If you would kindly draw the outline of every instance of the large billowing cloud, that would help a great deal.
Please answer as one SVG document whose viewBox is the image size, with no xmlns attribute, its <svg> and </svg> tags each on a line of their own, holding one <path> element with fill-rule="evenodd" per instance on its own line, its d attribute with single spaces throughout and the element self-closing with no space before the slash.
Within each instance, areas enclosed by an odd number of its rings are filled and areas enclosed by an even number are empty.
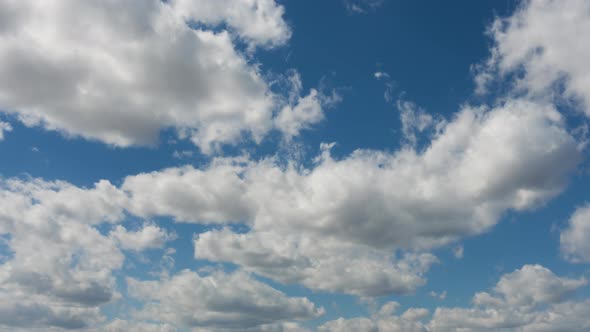
<svg viewBox="0 0 590 332">
<path fill-rule="evenodd" d="M 310 288 L 366 296 L 411 292 L 424 283 L 422 275 L 436 259 L 419 251 L 446 244 L 463 236 L 482 233 L 495 225 L 503 212 L 510 209 L 520 210 L 533 208 L 563 190 L 568 174 L 579 161 L 579 151 L 575 141 L 567 132 L 560 114 L 549 105 L 514 100 L 490 110 L 465 108 L 450 122 L 442 126 L 429 147 L 420 153 L 410 147 L 393 154 L 374 151 L 358 151 L 341 160 L 332 159 L 327 145 L 313 167 L 306 168 L 293 162 L 282 163 L 274 158 L 256 161 L 245 158 L 215 160 L 208 168 L 198 169 L 191 167 L 175 168 L 127 177 L 121 187 L 130 197 L 129 210 L 140 216 L 169 215 L 180 221 L 203 223 L 243 223 L 251 227 L 247 234 L 235 234 L 227 229 L 200 234 L 195 240 L 195 254 L 198 258 L 235 263 L 249 270 L 285 283 L 300 283 Z M 396 249 L 418 250 L 407 256 L 394 253 Z M 347 259 L 337 258 L 344 252 Z"/>
<path fill-rule="evenodd" d="M 242 40 L 254 48 L 258 46 L 267 47 L 284 44 L 292 33 L 283 20 L 283 7 L 270 0 L 221 1 L 211 0 L 163 2 L 159 0 L 138 1 L 24 1 L 8 0 L 0 6 L 0 110 L 17 114 L 24 123 L 121 146 L 155 144 L 161 129 L 175 128 L 181 137 L 188 137 L 206 153 L 210 153 L 221 144 L 233 144 L 248 136 L 258 141 L 270 130 L 275 128 L 272 115 L 286 104 L 293 109 L 291 117 L 282 116 L 277 130 L 286 130 L 289 137 L 322 118 L 318 93 L 289 101 L 271 92 L 257 65 L 246 55 L 236 49 L 236 40 Z M 313 111 L 306 117 L 298 114 L 311 107 Z M 227 25 L 227 30 L 212 28 Z"/>
<path fill-rule="evenodd" d="M 473 297 L 473 308 L 437 308 L 429 321 L 425 321 L 429 314 L 426 309 L 410 308 L 399 316 L 395 315 L 396 303 L 388 303 L 378 312 L 372 316 L 347 319 L 342 318 L 328 322 L 319 328 L 320 331 L 375 331 L 379 332 L 392 331 L 448 332 L 459 331 L 471 332 L 484 331 L 534 332 L 553 331 L 583 332 L 590 328 L 587 317 L 590 313 L 588 300 L 577 301 L 569 299 L 573 292 L 588 283 L 584 278 L 574 279 L 557 276 L 547 268 L 537 265 L 525 265 L 520 269 L 502 276 L 491 293 L 485 292 L 478 293 Z"/>
<path fill-rule="evenodd" d="M 498 18 L 490 28 L 490 34 L 495 43 L 486 69 L 477 78 L 480 90 L 484 90 L 486 84 L 498 74 L 502 77 L 512 73 L 521 73 L 516 81 L 516 89 L 523 91 L 533 97 L 551 98 L 556 96 L 553 89 L 557 85 L 563 84 L 565 97 L 583 102 L 583 110 L 590 116 L 590 67 L 587 62 L 590 57 L 590 44 L 581 41 L 576 37 L 590 34 L 590 3 L 585 0 L 528 0 L 523 2 L 512 16 L 505 18 Z"/>
<path fill-rule="evenodd" d="M 562 231 L 560 236 L 561 252 L 567 260 L 578 263 L 590 263 L 590 206 L 586 205 L 577 209 L 571 217 L 568 224 L 567 228 Z"/>
</svg>

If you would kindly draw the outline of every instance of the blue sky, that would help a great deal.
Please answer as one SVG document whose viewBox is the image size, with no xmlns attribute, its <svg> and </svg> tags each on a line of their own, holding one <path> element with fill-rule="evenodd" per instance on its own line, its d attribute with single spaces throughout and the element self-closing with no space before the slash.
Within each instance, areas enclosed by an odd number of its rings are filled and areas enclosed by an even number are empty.
<svg viewBox="0 0 590 332">
<path fill-rule="evenodd" d="M 0 165 L 0 331 L 521 331 L 590 331 L 590 209 L 588 193 L 588 119 L 590 115 L 590 44 L 582 37 L 590 33 L 590 3 L 584 0 L 470 1 L 325 0 L 321 1 L 269 0 L 79 1 L 67 0 L 54 2 L 10 1 L 0 4 L 0 155 L 4 156 Z"/>
</svg>

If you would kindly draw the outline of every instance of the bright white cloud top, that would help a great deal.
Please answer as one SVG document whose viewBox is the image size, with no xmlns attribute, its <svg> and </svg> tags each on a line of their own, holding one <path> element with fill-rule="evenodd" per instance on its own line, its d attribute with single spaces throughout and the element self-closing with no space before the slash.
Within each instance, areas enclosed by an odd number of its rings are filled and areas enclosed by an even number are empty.
<svg viewBox="0 0 590 332">
<path fill-rule="evenodd" d="M 354 148 L 338 154 L 338 143 L 330 140 L 336 129 L 321 131 L 332 115 L 324 111 L 346 102 L 348 86 L 328 91 L 325 72 L 316 87 L 304 86 L 306 68 L 290 68 L 290 40 L 297 38 L 297 21 L 289 16 L 289 1 L 262 0 L 28 1 L 5 0 L 0 5 L 0 148 L 9 147 L 12 139 L 32 144 L 44 139 L 64 145 L 36 150 L 48 170 L 53 166 L 49 156 L 55 150 L 75 161 L 76 151 L 67 151 L 70 142 L 110 147 L 100 158 L 108 159 L 110 153 L 130 154 L 128 164 L 142 164 L 120 177 L 98 175 L 81 182 L 76 168 L 70 178 L 24 174 L 0 167 L 0 331 L 379 331 L 462 332 L 495 331 L 525 332 L 590 330 L 590 302 L 586 269 L 590 259 L 590 199 L 574 193 L 554 208 L 555 197 L 566 195 L 573 178 L 585 182 L 590 99 L 590 43 L 581 37 L 590 33 L 590 2 L 582 0 L 533 0 L 521 2 L 508 16 L 489 19 L 490 56 L 475 66 L 470 94 L 449 114 L 432 114 L 397 89 L 396 74 L 380 63 L 365 74 L 372 83 L 386 84 L 386 102 L 399 118 L 395 148 Z M 506 260 L 506 265 L 483 266 L 484 250 L 470 244 L 495 231 L 507 215 L 535 231 L 520 235 L 520 241 L 550 237 L 554 232 L 554 262 L 544 251 L 533 261 Z M 343 0 L 337 5 L 351 22 L 362 22 L 390 4 L 385 0 Z M 166 153 L 172 145 L 168 166 L 149 170 L 130 153 L 142 149 Z M 552 220 L 552 230 L 530 226 L 541 209 L 550 209 L 552 217 L 569 208 L 563 220 Z M 469 293 L 470 302 L 435 277 L 464 283 L 465 290 L 488 289 Z M 0 150 L 7 165 L 23 151 Z M 477 280 L 472 269 L 483 269 L 489 280 Z M 447 277 L 459 265 L 465 275 Z M 319 140 L 304 138 L 311 128 Z M 530 254 L 516 250 L 513 256 Z"/>
</svg>

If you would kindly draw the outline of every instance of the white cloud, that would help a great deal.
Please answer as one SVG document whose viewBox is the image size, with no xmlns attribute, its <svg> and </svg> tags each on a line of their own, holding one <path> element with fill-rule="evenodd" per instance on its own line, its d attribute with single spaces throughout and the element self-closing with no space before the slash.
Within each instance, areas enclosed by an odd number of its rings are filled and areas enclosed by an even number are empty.
<svg viewBox="0 0 590 332">
<path fill-rule="evenodd" d="M 139 281 L 128 277 L 127 282 L 130 295 L 146 302 L 143 307 L 136 315 L 140 319 L 157 320 L 163 323 L 169 323 L 179 327 L 197 328 L 230 329 L 240 330 L 289 321 L 304 320 L 318 317 L 324 313 L 323 308 L 318 308 L 306 298 L 291 298 L 267 285 L 253 279 L 245 273 L 237 272 L 230 274 L 215 272 L 208 276 L 202 276 L 186 269 L 169 279 L 156 281 Z"/>
<path fill-rule="evenodd" d="M 449 243 L 463 236 L 478 234 L 494 226 L 503 212 L 509 209 L 520 210 L 534 208 L 560 192 L 580 157 L 576 142 L 567 132 L 560 114 L 548 105 L 514 100 L 490 110 L 465 108 L 451 121 L 443 125 L 428 147 L 419 152 L 407 147 L 393 154 L 360 150 L 341 160 L 332 159 L 327 144 L 313 167 L 306 168 L 294 162 L 281 163 L 276 158 L 254 161 L 247 158 L 217 159 L 203 170 L 188 166 L 127 177 L 121 188 L 129 195 L 131 212 L 142 217 L 169 215 L 179 221 L 202 223 L 244 223 L 252 229 L 246 234 L 234 234 L 227 230 L 202 233 L 195 241 L 197 258 L 237 263 L 250 271 L 287 283 L 297 282 L 314 289 L 342 292 L 363 296 L 378 296 L 393 292 L 408 293 L 424 283 L 423 275 L 434 260 L 432 256 L 395 256 L 395 249 L 427 249 Z M 341 252 L 347 252 L 346 259 L 339 259 Z"/>
<path fill-rule="evenodd" d="M 320 331 L 339 331 L 386 332 L 395 331 L 452 332 L 462 331 L 466 332 L 489 331 L 526 332 L 541 332 L 558 331 L 579 332 L 586 331 L 590 326 L 587 317 L 590 313 L 589 300 L 576 301 L 568 299 L 572 292 L 587 284 L 586 279 L 573 279 L 556 276 L 548 269 L 538 265 L 526 265 L 519 269 L 502 277 L 493 290 L 493 294 L 485 293 L 478 293 L 474 296 L 472 308 L 437 308 L 430 320 L 426 321 L 429 314 L 427 310 L 411 308 L 399 316 L 394 314 L 399 305 L 387 302 L 380 311 L 370 317 L 361 317 L 348 319 L 340 318 L 326 323 L 319 328 Z"/>
<path fill-rule="evenodd" d="M 380 248 L 428 248 L 447 243 L 461 236 L 483 233 L 496 223 L 500 214 L 509 209 L 521 210 L 533 208 L 559 193 L 565 185 L 567 177 L 580 158 L 575 141 L 567 132 L 560 114 L 548 105 L 515 100 L 490 110 L 466 108 L 444 127 L 425 150 L 419 153 L 412 149 L 404 149 L 394 154 L 360 150 L 341 160 L 333 160 L 326 148 L 311 169 L 292 163 L 282 166 L 272 158 L 259 161 L 218 159 L 202 171 L 189 166 L 127 177 L 122 187 L 130 196 L 132 213 L 146 217 L 159 214 L 173 215 L 177 220 L 198 222 L 247 223 L 259 231 L 279 231 L 286 233 L 295 228 L 300 232 Z"/>
<path fill-rule="evenodd" d="M 209 25 L 219 25 L 225 23 L 231 27 L 233 31 L 248 42 L 257 46 L 264 46 L 269 47 L 281 45 L 287 42 L 291 35 L 290 29 L 283 19 L 284 11 L 284 7 L 280 6 L 273 0 L 214 0 L 216 1 L 204 0 L 197 1 L 189 0 L 175 0 L 171 1 L 176 13 L 181 16 L 184 20 L 191 20 Z"/>
<path fill-rule="evenodd" d="M 123 249 L 141 251 L 148 249 L 161 248 L 169 241 L 174 239 L 175 235 L 168 232 L 155 225 L 145 224 L 141 229 L 134 231 L 129 231 L 119 224 L 111 231 L 110 235 L 118 244 Z"/>
<path fill-rule="evenodd" d="M 457 245 L 453 250 L 453 254 L 455 257 L 455 258 L 459 259 L 463 258 L 464 254 L 464 247 L 461 245 Z"/>
<path fill-rule="evenodd" d="M 134 1 L 75 1 L 47 2 L 10 0 L 0 4 L 0 17 L 8 17 L 0 27 L 0 109 L 17 115 L 28 126 L 40 125 L 44 128 L 120 146 L 156 144 L 161 129 L 175 128 L 181 137 L 189 138 L 206 153 L 211 153 L 222 144 L 235 144 L 245 137 L 251 137 L 258 142 L 273 126 L 273 116 L 283 97 L 272 93 L 255 63 L 235 48 L 236 38 L 245 40 L 251 47 L 260 46 L 270 47 L 283 44 L 290 38 L 290 30 L 282 18 L 284 9 L 272 0 L 256 0 L 226 1 L 210 0 L 165 2 L 157 0 L 148 0 L 139 5 Z M 320 110 L 314 106 L 312 118 L 298 116 L 293 120 L 310 124 L 321 120 Z M 311 96 L 303 98 L 295 113 L 309 113 L 303 105 L 315 99 Z M 213 32 L 210 28 L 227 23 L 228 30 Z M 195 22 L 192 29 L 186 21 Z"/>
<path fill-rule="evenodd" d="M 400 118 L 402 125 L 402 130 L 403 138 L 412 146 L 416 146 L 418 138 L 417 135 L 424 132 L 429 129 L 433 129 L 434 134 L 446 125 L 445 121 L 442 119 L 438 119 L 429 114 L 423 109 L 414 103 L 400 98 L 396 101 L 396 106 L 400 114 Z"/>
<path fill-rule="evenodd" d="M 254 231 L 244 234 L 237 234 L 227 230 L 203 232 L 195 238 L 195 258 L 236 263 L 248 270 L 286 284 L 300 284 L 308 288 L 325 291 L 351 294 L 363 297 L 371 297 L 385 295 L 392 293 L 404 294 L 411 293 L 425 283 L 423 275 L 436 260 L 434 256 L 427 254 L 417 254 L 407 253 L 400 258 L 388 251 L 377 250 L 339 240 L 319 238 L 293 231 L 287 233 Z"/>
<path fill-rule="evenodd" d="M 538 265 L 525 265 L 520 269 L 502 276 L 493 290 L 494 294 L 484 292 L 476 294 L 473 299 L 475 307 L 466 309 L 462 308 L 437 308 L 429 325 L 430 331 L 439 332 L 463 330 L 468 331 L 477 331 L 489 329 L 504 329 L 511 331 L 584 331 L 589 327 L 585 316 L 589 314 L 587 301 L 575 302 L 567 299 L 575 290 L 587 284 L 585 279 L 571 279 L 557 276 L 548 269 Z"/>
<path fill-rule="evenodd" d="M 4 140 L 5 136 L 5 132 L 8 132 L 12 131 L 12 127 L 10 124 L 10 123 L 0 121 L 0 141 Z"/>
<path fill-rule="evenodd" d="M 342 0 L 346 8 L 350 13 L 363 14 L 367 13 L 380 7 L 386 0 Z"/>
<path fill-rule="evenodd" d="M 63 182 L 48 182 L 34 179 L 26 181 L 12 179 L 0 181 L 0 234 L 9 236 L 5 243 L 11 255 L 0 266 L 0 298 L 4 299 L 0 308 L 0 327 L 46 328 L 50 327 L 77 328 L 94 325 L 103 319 L 98 307 L 121 297 L 115 288 L 115 280 L 112 272 L 121 267 L 124 257 L 111 239 L 103 235 L 93 226 L 105 222 L 116 222 L 121 220 L 125 197 L 116 188 L 106 181 L 100 181 L 93 189 L 82 189 Z"/>
<path fill-rule="evenodd" d="M 567 228 L 562 231 L 560 236 L 561 252 L 567 260 L 578 263 L 585 262 L 585 263 L 590 262 L 590 207 L 588 204 L 577 209 L 570 218 Z"/>
<path fill-rule="evenodd" d="M 579 37 L 590 34 L 590 3 L 585 0 L 560 1 L 556 0 L 532 0 L 523 2 L 511 17 L 496 19 L 489 31 L 495 42 L 491 56 L 484 71 L 476 77 L 480 91 L 484 91 L 487 83 L 498 75 L 502 76 L 522 70 L 524 75 L 516 81 L 516 90 L 524 90 L 532 96 L 545 98 L 554 96 L 552 89 L 556 83 L 563 83 L 566 97 L 580 100 L 583 104 L 586 114 L 590 116 L 590 68 L 587 64 L 590 57 L 590 44 L 580 41 Z"/>
</svg>

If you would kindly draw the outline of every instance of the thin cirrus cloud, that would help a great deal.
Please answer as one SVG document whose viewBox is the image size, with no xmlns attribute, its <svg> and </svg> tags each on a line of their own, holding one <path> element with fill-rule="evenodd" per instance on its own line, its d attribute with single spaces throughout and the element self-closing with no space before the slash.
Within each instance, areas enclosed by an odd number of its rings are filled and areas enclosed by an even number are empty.
<svg viewBox="0 0 590 332">
<path fill-rule="evenodd" d="M 317 91 L 297 99 L 291 104 L 279 95 L 272 92 L 259 69 L 248 57 L 237 49 L 236 38 L 247 43 L 250 49 L 275 47 L 286 43 L 292 33 L 283 19 L 284 8 L 271 0 L 237 1 L 175 1 L 150 0 L 139 3 L 135 1 L 62 1 L 58 2 L 6 1 L 0 7 L 0 63 L 0 110 L 15 114 L 28 126 L 41 126 L 49 130 L 57 130 L 69 136 L 79 136 L 117 146 L 156 144 L 160 130 L 172 128 L 179 132 L 179 136 L 189 138 L 205 153 L 212 153 L 222 144 L 236 144 L 246 136 L 258 142 L 272 129 L 287 130 L 289 137 L 296 135 L 300 129 L 321 120 L 321 102 Z M 273 117 L 284 104 L 291 108 L 275 127 Z M 303 111 L 312 108 L 308 117 L 296 116 Z M 211 30 L 225 23 L 229 29 Z M 192 22 L 203 26 L 192 28 L 185 22 Z"/>
</svg>

